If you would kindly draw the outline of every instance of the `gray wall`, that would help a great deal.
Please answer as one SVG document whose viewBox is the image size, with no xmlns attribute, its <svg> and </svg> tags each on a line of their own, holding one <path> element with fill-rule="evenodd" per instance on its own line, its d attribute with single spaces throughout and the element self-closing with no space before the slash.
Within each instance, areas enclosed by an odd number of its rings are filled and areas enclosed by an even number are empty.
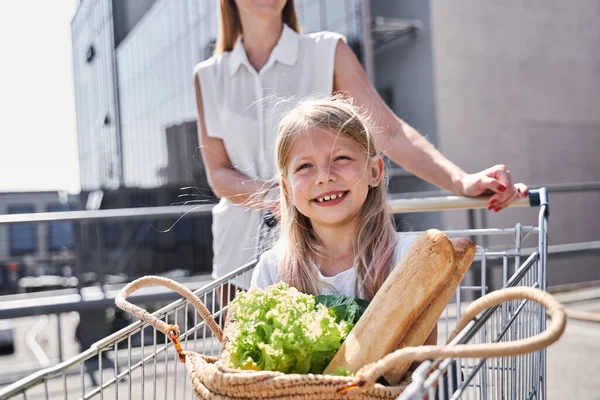
<svg viewBox="0 0 600 400">
<path fill-rule="evenodd" d="M 564 183 L 600 180 L 600 159 L 597 154 L 600 149 L 600 4 L 595 0 L 557 1 L 510 0 L 499 2 L 483 2 L 475 0 L 430 1 L 435 94 L 439 145 L 444 153 L 468 171 L 476 171 L 496 163 L 507 163 L 515 180 L 534 185 L 548 183 Z M 600 232 L 598 228 L 600 192 L 589 192 L 551 197 L 550 244 L 600 240 Z M 550 284 L 600 279 L 597 256 L 565 261 L 549 257 L 550 267 L 548 278 Z M 537 214 L 531 210 L 507 210 L 500 214 L 488 213 L 488 225 L 492 227 L 507 227 L 518 221 L 536 224 Z M 448 215 L 446 220 L 449 228 L 464 226 L 462 215 Z"/>
<path fill-rule="evenodd" d="M 382 16 L 392 18 L 399 18 L 422 21 L 423 26 L 418 32 L 399 38 L 378 47 L 374 50 L 375 60 L 375 81 L 378 89 L 392 89 L 392 108 L 401 118 L 409 123 L 432 142 L 437 144 L 436 112 L 435 108 L 432 64 L 431 35 L 429 16 L 429 6 L 427 2 L 418 2 L 406 0 L 396 1 L 371 1 L 371 12 L 373 16 Z"/>
<path fill-rule="evenodd" d="M 375 76 L 375 85 L 380 92 L 391 91 L 390 106 L 397 115 L 414 127 L 434 144 L 438 141 L 434 95 L 432 63 L 431 36 L 428 2 L 403 0 L 393 1 L 370 1 L 372 17 L 381 16 L 391 18 L 398 18 L 422 21 L 422 28 L 415 33 L 395 39 L 376 48 L 374 52 Z M 438 189 L 433 186 L 415 177 L 408 177 L 400 171 L 392 176 L 390 186 L 390 193 L 417 192 Z M 402 216 L 401 229 L 422 230 L 442 225 L 441 213 L 421 213 Z"/>
</svg>

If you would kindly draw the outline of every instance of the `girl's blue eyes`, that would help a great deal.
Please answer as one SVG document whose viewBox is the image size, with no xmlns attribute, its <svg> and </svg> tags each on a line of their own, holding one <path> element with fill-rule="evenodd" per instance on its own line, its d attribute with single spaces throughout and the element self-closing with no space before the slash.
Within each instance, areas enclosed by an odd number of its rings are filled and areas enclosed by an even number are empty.
<svg viewBox="0 0 600 400">
<path fill-rule="evenodd" d="M 308 168 L 312 166 L 312 164 L 307 163 L 303 163 L 305 164 L 302 164 L 296 168 L 296 172 Z M 351 159 L 347 156 L 342 155 L 335 158 L 334 161 L 343 160 L 349 160 Z"/>
</svg>

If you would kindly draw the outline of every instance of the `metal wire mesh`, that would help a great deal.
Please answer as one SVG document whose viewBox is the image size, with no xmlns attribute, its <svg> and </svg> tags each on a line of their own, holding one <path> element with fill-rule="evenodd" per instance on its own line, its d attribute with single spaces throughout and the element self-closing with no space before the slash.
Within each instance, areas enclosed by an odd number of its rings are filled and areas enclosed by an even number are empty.
<svg viewBox="0 0 600 400">
<path fill-rule="evenodd" d="M 163 334 L 139 322 L 96 343 L 91 349 L 64 363 L 39 373 L 14 391 L 26 399 L 37 398 L 51 399 L 58 398 L 116 398 L 195 398 L 185 370 L 171 344 Z M 425 371 L 416 397 L 411 397 L 408 391 L 403 398 L 420 398 L 424 395 L 434 398 L 498 399 L 503 398 L 527 399 L 533 396 L 539 398 L 543 356 L 542 351 L 530 355 L 490 360 L 468 359 L 425 362 L 415 373 L 415 383 L 419 380 L 419 372 Z M 497 251 L 478 246 L 475 260 L 471 268 L 470 277 L 463 282 L 438 322 L 440 342 L 445 340 L 454 328 L 462 310 L 474 299 L 488 292 L 487 272 L 490 262 L 501 263 L 503 280 L 506 286 L 521 285 L 539 287 L 540 259 L 537 251 L 522 262 L 521 246 L 524 239 L 539 232 L 539 228 L 521 226 L 517 224 L 516 228 L 456 231 L 445 232 L 450 236 L 471 236 L 477 238 L 493 235 L 503 235 L 515 237 L 514 248 Z M 526 302 L 511 301 L 489 310 L 472 323 L 455 339 L 455 343 L 484 343 L 513 340 L 534 335 L 540 331 L 541 311 L 537 305 Z M 212 335 L 195 310 L 183 298 L 154 313 L 162 319 L 181 326 L 183 349 L 208 355 L 219 355 L 221 350 L 219 343 Z M 227 307 L 220 307 L 224 299 L 231 296 L 232 284 L 236 279 L 251 274 L 253 265 L 249 264 L 231 274 L 204 287 L 196 292 L 209 309 L 219 324 L 223 325 Z"/>
</svg>

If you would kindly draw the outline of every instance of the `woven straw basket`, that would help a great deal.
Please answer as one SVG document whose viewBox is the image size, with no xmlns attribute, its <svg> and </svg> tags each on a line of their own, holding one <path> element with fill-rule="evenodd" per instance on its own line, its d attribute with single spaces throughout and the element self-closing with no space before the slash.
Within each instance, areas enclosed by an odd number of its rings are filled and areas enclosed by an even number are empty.
<svg viewBox="0 0 600 400">
<path fill-rule="evenodd" d="M 451 357 L 485 358 L 510 356 L 528 353 L 545 347 L 557 340 L 565 329 L 566 317 L 562 305 L 546 292 L 530 288 L 519 288 L 503 289 L 489 294 L 472 303 L 468 308 L 448 341 L 452 340 L 479 312 L 507 300 L 528 299 L 544 305 L 553 321 L 549 329 L 533 337 L 508 343 L 446 346 L 427 346 L 404 348 L 388 355 L 378 362 L 365 366 L 353 377 L 305 374 L 288 374 L 266 371 L 247 371 L 228 368 L 222 365 L 220 357 L 211 357 L 188 351 L 182 351 L 179 342 L 179 328 L 175 325 L 170 325 L 125 300 L 130 294 L 143 287 L 160 285 L 172 289 L 186 298 L 198 311 L 219 342 L 223 343 L 223 332 L 201 300 L 183 285 L 163 277 L 147 276 L 131 282 L 120 291 L 115 300 L 118 307 L 133 314 L 165 334 L 172 340 L 181 360 L 185 365 L 195 391 L 200 399 L 296 399 L 300 400 L 353 399 L 396 399 L 409 383 L 408 378 L 397 386 L 385 386 L 375 383 L 388 369 L 400 362 L 408 360 L 419 361 Z"/>
</svg>

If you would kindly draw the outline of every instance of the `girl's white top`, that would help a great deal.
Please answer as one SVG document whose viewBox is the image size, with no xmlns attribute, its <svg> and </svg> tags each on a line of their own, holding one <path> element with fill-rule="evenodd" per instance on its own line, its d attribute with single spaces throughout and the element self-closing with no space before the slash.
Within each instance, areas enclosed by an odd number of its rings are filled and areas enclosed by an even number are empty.
<svg viewBox="0 0 600 400">
<path fill-rule="evenodd" d="M 264 253 L 261 257 L 253 273 L 251 283 L 251 288 L 257 287 L 263 289 L 269 286 L 280 282 L 279 264 L 281 257 L 281 251 L 278 247 Z M 363 293 L 360 289 L 357 297 L 355 293 L 355 288 L 357 276 L 355 268 L 351 268 L 333 276 L 323 276 L 315 264 L 313 267 L 317 270 L 320 281 L 319 290 L 319 294 L 342 294 L 348 296 L 363 298 Z M 407 233 L 399 233 L 394 253 L 392 264 L 392 270 L 407 252 L 410 247 L 419 235 Z"/>
<path fill-rule="evenodd" d="M 205 123 L 208 136 L 222 139 L 231 162 L 236 169 L 250 179 L 270 180 L 276 177 L 276 170 L 274 149 L 279 121 L 285 113 L 300 99 L 307 96 L 322 97 L 332 96 L 335 52 L 338 41 L 346 39 L 341 35 L 329 32 L 323 32 L 306 35 L 299 34 L 284 24 L 281 36 L 265 65 L 257 72 L 248 61 L 241 37 L 237 41 L 233 50 L 218 57 L 212 57 L 196 66 L 195 71 L 199 78 L 203 102 Z M 213 277 L 218 278 L 254 259 L 262 213 L 234 205 L 223 197 L 220 202 L 213 210 Z M 244 289 L 250 282 L 236 282 Z"/>
</svg>

